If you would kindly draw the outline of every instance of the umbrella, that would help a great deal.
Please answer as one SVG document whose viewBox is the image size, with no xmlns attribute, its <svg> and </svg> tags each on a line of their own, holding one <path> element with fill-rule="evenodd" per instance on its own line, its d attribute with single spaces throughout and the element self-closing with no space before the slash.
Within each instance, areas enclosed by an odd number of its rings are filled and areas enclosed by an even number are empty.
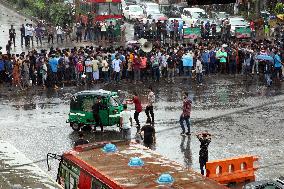
<svg viewBox="0 0 284 189">
<path fill-rule="evenodd" d="M 165 16 L 161 16 L 160 18 L 159 16 L 157 20 L 164 21 L 169 19 Z"/>
<path fill-rule="evenodd" d="M 271 56 L 267 55 L 259 55 L 255 58 L 259 60 L 264 60 L 274 62 L 274 60 Z"/>
</svg>

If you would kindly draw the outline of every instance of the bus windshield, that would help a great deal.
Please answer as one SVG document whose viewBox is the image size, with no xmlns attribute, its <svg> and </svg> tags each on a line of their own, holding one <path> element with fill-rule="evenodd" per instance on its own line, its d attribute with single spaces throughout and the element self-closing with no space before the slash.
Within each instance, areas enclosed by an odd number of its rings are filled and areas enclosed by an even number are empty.
<svg viewBox="0 0 284 189">
<path fill-rule="evenodd" d="M 121 5 L 120 3 L 116 3 L 110 2 L 112 3 L 96 3 L 94 7 L 95 7 L 95 10 L 94 10 L 97 15 L 117 15 L 121 14 Z"/>
</svg>

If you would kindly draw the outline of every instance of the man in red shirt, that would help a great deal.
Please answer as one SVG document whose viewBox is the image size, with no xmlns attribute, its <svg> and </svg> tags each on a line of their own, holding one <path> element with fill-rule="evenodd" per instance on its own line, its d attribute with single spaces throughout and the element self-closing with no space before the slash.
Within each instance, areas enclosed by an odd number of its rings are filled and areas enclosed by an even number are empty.
<svg viewBox="0 0 284 189">
<path fill-rule="evenodd" d="M 180 117 L 180 125 L 182 129 L 182 131 L 181 135 L 190 135 L 190 122 L 191 106 L 192 102 L 188 97 L 188 92 L 184 92 L 183 97 L 183 111 Z M 184 122 L 185 120 L 188 130 L 188 131 L 186 134 L 185 131 Z"/>
<path fill-rule="evenodd" d="M 139 117 L 140 112 L 142 112 L 142 107 L 141 102 L 138 96 L 137 92 L 134 92 L 133 102 L 135 106 L 134 120 L 135 120 L 137 125 L 136 129 L 137 127 L 137 132 L 141 131 L 140 130 L 140 126 Z"/>
</svg>

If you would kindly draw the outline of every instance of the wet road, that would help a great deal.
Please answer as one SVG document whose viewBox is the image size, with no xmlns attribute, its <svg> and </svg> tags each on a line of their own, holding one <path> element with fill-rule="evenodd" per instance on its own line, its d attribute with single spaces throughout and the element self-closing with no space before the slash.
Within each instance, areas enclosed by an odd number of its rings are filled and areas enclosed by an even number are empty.
<svg viewBox="0 0 284 189">
<path fill-rule="evenodd" d="M 283 147 L 284 143 L 283 137 L 284 115 L 284 96 L 283 83 L 270 89 L 260 84 L 244 84 L 238 79 L 233 78 L 227 79 L 211 76 L 205 86 L 197 87 L 186 81 L 181 80 L 175 85 L 162 84 L 155 87 L 157 101 L 155 105 L 157 140 L 155 147 L 156 151 L 188 167 L 198 170 L 199 166 L 198 162 L 199 142 L 195 136 L 183 137 L 179 135 L 181 130 L 177 121 L 181 112 L 181 91 L 188 91 L 193 101 L 192 124 L 192 132 L 195 133 L 206 130 L 213 134 L 213 138 L 209 148 L 209 159 L 213 160 L 248 154 L 261 157 L 257 164 L 261 167 L 257 172 L 257 179 L 275 178 L 284 173 L 284 165 L 283 161 L 284 153 Z M 69 100 L 70 94 L 83 89 L 67 88 L 61 90 L 44 92 L 40 90 L 33 95 L 19 96 L 2 96 L 0 100 L 0 121 L 1 129 L 0 138 L 11 143 L 33 161 L 44 158 L 48 152 L 61 153 L 71 148 L 73 144 L 77 139 L 77 134 L 65 123 L 69 108 Z M 86 138 L 92 141 L 119 139 L 121 135 L 115 127 L 111 127 L 104 133 L 86 133 Z M 138 90 L 144 100 L 146 95 L 146 86 L 135 89 L 134 85 L 129 87 L 124 84 L 119 89 L 125 89 L 124 93 L 132 94 L 133 90 Z M 54 177 L 57 163 L 53 162 L 53 169 L 49 174 Z M 42 170 L 47 170 L 46 163 L 37 163 Z M 140 119 L 142 123 L 146 120 L 145 114 L 141 113 Z M 117 88 L 109 86 L 104 89 Z M 98 89 L 97 86 L 91 89 Z M 133 128 L 133 136 L 135 131 Z"/>
<path fill-rule="evenodd" d="M 182 80 L 174 85 L 165 84 L 155 87 L 157 102 L 155 106 L 157 138 L 157 142 L 155 147 L 158 152 L 186 166 L 191 167 L 198 171 L 198 160 L 199 142 L 195 136 L 183 137 L 179 135 L 180 131 L 178 121 L 181 111 L 181 91 L 187 90 L 193 100 L 192 129 L 194 133 L 207 130 L 214 135 L 209 151 L 209 159 L 213 160 L 246 154 L 257 155 L 261 158 L 258 164 L 261 168 L 257 172 L 257 179 L 274 178 L 284 174 L 283 149 L 284 142 L 283 138 L 284 130 L 284 95 L 283 84 L 270 88 L 265 87 L 260 79 L 246 84 L 237 78 L 217 78 L 213 76 L 206 79 L 208 84 L 198 88 L 190 83 Z M 10 92 L 6 96 L 4 89 L 0 87 L 0 124 L 1 128 L 0 139 L 9 142 L 33 161 L 44 159 L 48 152 L 61 154 L 72 147 L 78 135 L 65 123 L 69 108 L 69 95 L 83 89 L 71 88 L 55 91 L 38 91 L 21 95 Z M 0 11 L 5 14 L 0 17 L 0 46 L 5 47 L 9 28 L 11 23 L 15 25 L 18 33 L 19 25 L 26 22 L 23 17 L 16 14 L 0 5 Z M 94 134 L 86 133 L 86 137 L 91 141 L 111 140 L 121 138 L 116 127 L 109 128 L 107 132 Z M 145 98 L 147 88 L 122 85 L 124 86 L 118 87 L 109 86 L 104 89 L 122 89 L 130 94 L 135 90 L 139 91 L 141 98 Z M 52 171 L 47 173 L 54 178 L 56 173 L 57 165 L 54 161 Z M 12 51 L 17 52 L 22 51 L 19 38 L 17 38 L 17 47 Z M 47 170 L 46 162 L 36 163 L 42 170 Z M 141 122 L 146 121 L 144 112 L 140 117 Z M 74 44 L 65 44 L 69 46 Z"/>
</svg>

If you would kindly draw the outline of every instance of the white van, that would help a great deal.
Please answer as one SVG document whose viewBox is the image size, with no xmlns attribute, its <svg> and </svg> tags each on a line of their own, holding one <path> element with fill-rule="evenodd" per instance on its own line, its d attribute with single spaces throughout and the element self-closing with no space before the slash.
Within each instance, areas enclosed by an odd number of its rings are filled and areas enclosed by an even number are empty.
<svg viewBox="0 0 284 189">
<path fill-rule="evenodd" d="M 202 19 L 207 18 L 208 18 L 207 14 L 206 14 L 205 10 L 204 10 L 200 8 L 184 8 L 181 16 L 182 19 L 193 19 L 191 20 L 195 23 L 198 20 L 204 18 Z"/>
<path fill-rule="evenodd" d="M 160 14 L 161 12 L 160 13 L 160 8 L 159 4 L 150 2 L 144 2 L 140 4 L 144 11 L 145 16 L 147 17 L 152 14 Z"/>
</svg>

